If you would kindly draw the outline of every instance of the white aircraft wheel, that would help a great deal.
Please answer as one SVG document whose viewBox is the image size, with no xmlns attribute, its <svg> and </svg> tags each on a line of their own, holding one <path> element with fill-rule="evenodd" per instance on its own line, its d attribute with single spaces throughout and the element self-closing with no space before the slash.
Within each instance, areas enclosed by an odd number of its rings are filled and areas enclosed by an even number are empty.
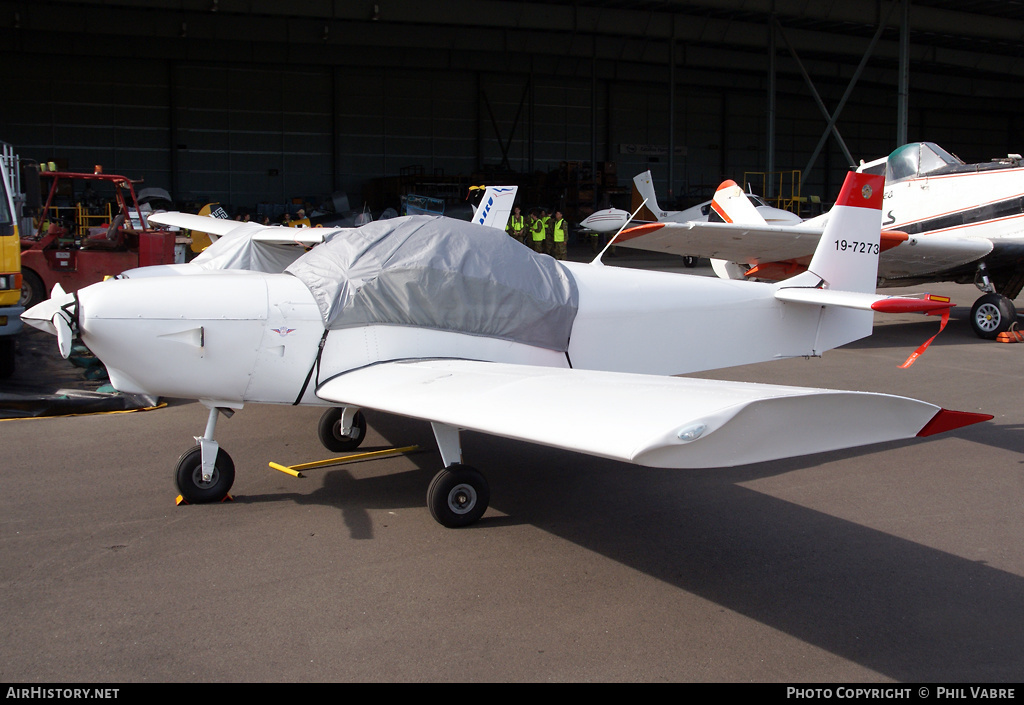
<svg viewBox="0 0 1024 705">
<path fill-rule="evenodd" d="M 977 336 L 984 339 L 995 339 L 998 333 L 1006 331 L 1017 319 L 1016 310 L 1012 302 L 1008 297 L 994 293 L 988 293 L 978 298 L 971 310 L 970 319 L 972 327 Z"/>
<path fill-rule="evenodd" d="M 427 494 L 427 501 L 431 514 L 437 522 L 448 528 L 456 528 L 466 526 L 477 522 L 485 512 L 489 503 L 489 486 L 483 475 L 472 467 L 458 464 L 454 464 L 437 473 L 430 484 Z"/>
<path fill-rule="evenodd" d="M 190 504 L 195 504 L 217 502 L 226 497 L 234 481 L 235 471 L 232 459 L 224 450 L 218 449 L 213 475 L 209 483 L 202 480 L 201 447 L 197 445 L 181 454 L 175 469 L 175 483 L 182 497 Z"/>
<path fill-rule="evenodd" d="M 322 415 L 318 425 L 318 436 L 321 442 L 326 449 L 333 452 L 345 452 L 358 448 L 365 438 L 367 425 L 362 412 L 357 412 L 354 419 L 351 435 L 343 435 L 341 431 L 342 408 L 336 407 L 329 409 Z"/>
</svg>

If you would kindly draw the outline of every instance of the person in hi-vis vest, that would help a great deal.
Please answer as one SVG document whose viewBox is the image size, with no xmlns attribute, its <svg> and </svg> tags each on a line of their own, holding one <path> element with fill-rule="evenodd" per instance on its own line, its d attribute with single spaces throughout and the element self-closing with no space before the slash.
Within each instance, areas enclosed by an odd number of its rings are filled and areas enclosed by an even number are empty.
<svg viewBox="0 0 1024 705">
<path fill-rule="evenodd" d="M 506 231 L 519 242 L 525 244 L 526 224 L 525 218 L 521 215 L 521 210 L 519 206 L 515 206 L 507 224 Z"/>
<path fill-rule="evenodd" d="M 556 210 L 552 219 L 552 249 L 551 253 L 557 260 L 566 260 L 567 254 L 568 224 L 560 211 Z"/>
<path fill-rule="evenodd" d="M 535 252 L 540 253 L 545 253 L 545 248 L 546 230 L 544 222 L 536 213 L 535 211 L 531 211 L 529 217 L 530 245 Z"/>
</svg>

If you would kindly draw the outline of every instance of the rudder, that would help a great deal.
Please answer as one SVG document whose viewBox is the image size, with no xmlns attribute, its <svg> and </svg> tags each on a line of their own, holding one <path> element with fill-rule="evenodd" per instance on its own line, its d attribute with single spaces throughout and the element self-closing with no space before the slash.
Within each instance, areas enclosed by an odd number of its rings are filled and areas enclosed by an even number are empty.
<svg viewBox="0 0 1024 705">
<path fill-rule="evenodd" d="M 874 293 L 877 285 L 878 259 L 881 248 L 881 210 L 885 176 L 851 172 L 847 175 L 837 201 L 829 213 L 829 219 L 807 270 L 824 281 L 823 288 L 856 292 Z"/>
</svg>

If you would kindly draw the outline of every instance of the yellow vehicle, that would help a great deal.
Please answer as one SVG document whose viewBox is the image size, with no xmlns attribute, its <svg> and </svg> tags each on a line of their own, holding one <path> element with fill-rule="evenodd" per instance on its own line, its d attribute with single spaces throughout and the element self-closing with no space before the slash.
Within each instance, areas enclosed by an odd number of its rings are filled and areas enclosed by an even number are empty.
<svg viewBox="0 0 1024 705">
<path fill-rule="evenodd" d="M 20 332 L 22 324 L 20 316 L 24 309 L 20 304 L 22 281 L 20 259 L 21 250 L 17 216 L 13 196 L 18 171 L 17 158 L 10 145 L 3 144 L 0 156 L 0 223 L 0 379 L 8 378 L 14 373 L 16 348 L 15 335 Z"/>
</svg>

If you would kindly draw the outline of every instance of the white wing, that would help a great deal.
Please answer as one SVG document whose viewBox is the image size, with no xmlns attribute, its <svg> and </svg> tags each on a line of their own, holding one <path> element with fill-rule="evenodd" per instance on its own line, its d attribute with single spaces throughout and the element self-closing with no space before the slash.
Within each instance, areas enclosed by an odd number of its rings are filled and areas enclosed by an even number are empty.
<svg viewBox="0 0 1024 705">
<path fill-rule="evenodd" d="M 691 221 L 680 223 L 665 222 L 640 225 L 623 231 L 614 244 L 626 247 L 682 255 L 707 257 L 751 264 L 792 260 L 813 255 L 822 233 L 821 228 L 802 228 L 798 226 L 743 225 L 727 223 Z"/>
<path fill-rule="evenodd" d="M 370 408 L 458 427 L 653 467 L 692 468 L 732 466 L 924 435 L 922 431 L 935 419 L 957 414 L 917 400 L 881 394 L 519 365 L 463 360 L 421 360 L 382 363 L 339 375 L 320 385 L 316 395 L 337 404 Z"/>
<path fill-rule="evenodd" d="M 266 226 L 253 223 L 243 223 L 236 221 L 179 212 L 162 212 L 149 216 L 150 221 L 158 224 L 178 227 L 206 233 L 220 237 L 235 234 L 244 234 L 256 241 L 274 244 L 290 244 L 311 245 L 323 242 L 324 232 L 332 232 L 336 229 L 327 230 L 320 228 L 295 228 L 279 226 Z"/>
<path fill-rule="evenodd" d="M 630 228 L 621 233 L 615 244 L 625 247 L 679 255 L 705 257 L 753 265 L 777 262 L 808 260 L 815 251 L 823 230 L 817 226 L 747 225 L 713 222 L 692 221 L 683 223 L 653 223 Z M 983 238 L 970 238 L 939 234 L 914 235 L 900 242 L 901 236 L 883 232 L 882 242 L 883 250 L 879 258 L 879 277 L 888 280 L 932 275 L 976 261 L 993 251 L 993 242 Z"/>
</svg>

